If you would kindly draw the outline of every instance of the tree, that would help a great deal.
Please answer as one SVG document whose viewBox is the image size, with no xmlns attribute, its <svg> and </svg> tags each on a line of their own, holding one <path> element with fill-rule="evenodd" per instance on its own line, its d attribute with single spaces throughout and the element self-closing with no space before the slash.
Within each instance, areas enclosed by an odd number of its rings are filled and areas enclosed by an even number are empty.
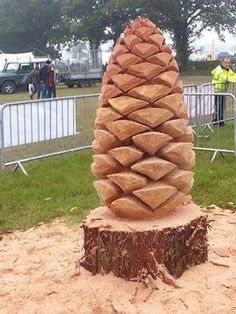
<svg viewBox="0 0 236 314">
<path fill-rule="evenodd" d="M 101 43 L 105 42 L 111 39 L 116 40 L 124 27 L 132 18 L 136 18 L 139 14 L 142 1 L 138 0 L 137 1 L 131 0 L 122 0 L 118 1 L 114 0 L 64 0 L 63 10 L 64 14 L 63 21 L 69 31 L 68 35 L 68 39 L 74 42 L 78 40 L 85 40 L 89 41 L 91 49 L 97 49 Z M 140 3 L 140 5 L 136 4 Z"/>
<path fill-rule="evenodd" d="M 169 32 L 172 36 L 174 44 L 177 54 L 177 58 L 183 69 L 186 65 L 190 55 L 194 49 L 193 44 L 196 38 L 200 37 L 203 30 L 206 29 L 213 29 L 217 31 L 219 36 L 223 30 L 228 30 L 235 33 L 236 13 L 236 0 L 167 0 L 161 0 L 157 1 L 153 0 L 146 0 L 144 9 L 146 14 L 163 29 Z"/>
<path fill-rule="evenodd" d="M 97 49 L 100 45 L 105 39 L 105 33 L 104 33 L 107 23 L 108 23 L 105 15 L 101 16 L 101 12 L 103 11 L 104 3 L 107 1 L 85 0 L 65 0 L 63 4 L 63 10 L 64 14 L 63 19 L 63 27 L 66 27 L 68 31 L 66 41 L 68 42 L 77 43 L 78 40 L 88 40 L 91 49 Z"/>
<path fill-rule="evenodd" d="M 4 0 L 0 0 L 0 21 L 2 26 L 0 30 L 0 48 L 3 52 L 10 53 L 16 53 L 28 51 L 32 51 L 40 55 L 44 54 L 57 55 L 56 47 L 52 43 L 53 36 L 56 32 L 61 18 L 61 0 L 10 0 L 12 1 Z"/>
<path fill-rule="evenodd" d="M 111 39 L 115 41 L 125 26 L 130 20 L 140 16 L 145 16 L 151 19 L 162 29 L 169 32 L 172 37 L 177 54 L 177 58 L 183 69 L 186 66 L 190 55 L 194 49 L 193 44 L 196 38 L 200 37 L 203 29 L 214 29 L 220 34 L 224 30 L 234 31 L 234 27 L 236 22 L 236 0 L 230 0 L 154 0 L 122 0 L 118 1 L 114 0 L 66 0 L 65 18 L 70 26 L 70 31 L 74 33 L 74 39 L 84 39 L 89 41 L 92 48 L 97 48 L 101 43 Z"/>
</svg>

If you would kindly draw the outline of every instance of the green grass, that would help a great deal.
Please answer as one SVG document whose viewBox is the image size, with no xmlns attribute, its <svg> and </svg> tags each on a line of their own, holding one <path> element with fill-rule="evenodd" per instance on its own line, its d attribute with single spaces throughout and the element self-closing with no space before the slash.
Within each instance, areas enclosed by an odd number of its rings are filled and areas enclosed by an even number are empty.
<svg viewBox="0 0 236 314">
<path fill-rule="evenodd" d="M 197 156 L 195 170 L 195 181 L 194 186 L 191 193 L 195 202 L 204 205 L 215 204 L 222 207 L 227 207 L 229 202 L 236 204 L 236 162 L 236 158 L 231 154 L 226 154 L 224 159 L 218 154 L 214 162 L 212 163 L 209 162 L 211 158 L 212 154 L 208 152 L 197 152 Z"/>
<path fill-rule="evenodd" d="M 97 84 L 96 87 L 91 87 L 79 88 L 75 87 L 73 88 L 69 88 L 66 86 L 62 85 L 57 87 L 57 97 L 61 97 L 79 95 L 91 94 L 100 92 L 101 84 Z M 29 97 L 28 92 L 24 91 L 20 91 L 13 94 L 8 95 L 4 94 L 0 94 L 0 104 L 4 104 L 5 103 L 21 101 L 30 100 Z"/>
<path fill-rule="evenodd" d="M 55 158 L 51 158 L 26 164 L 26 168 L 29 173 L 28 178 L 19 172 L 12 173 L 9 168 L 0 173 L 0 232 L 7 228 L 26 228 L 34 225 L 41 221 L 49 221 L 57 216 L 61 215 L 78 219 L 84 216 L 87 210 L 96 206 L 99 202 L 98 198 L 92 186 L 93 177 L 90 170 L 91 158 L 91 153 L 85 151 Z"/>
<path fill-rule="evenodd" d="M 100 204 L 98 197 L 92 185 L 93 177 L 90 170 L 90 165 L 92 161 L 91 155 L 91 151 L 81 151 L 83 152 L 26 163 L 25 166 L 30 175 L 27 177 L 20 172 L 12 173 L 10 167 L 0 173 L 0 232 L 10 228 L 27 228 L 35 225 L 41 221 L 48 222 L 58 216 L 64 216 L 75 221 L 80 221 L 86 214 L 89 210 L 94 208 Z M 211 153 L 197 152 L 197 159 L 195 169 L 195 183 L 192 191 L 192 195 L 195 202 L 202 205 L 216 204 L 220 206 L 224 206 L 229 202 L 236 203 L 236 159 L 231 155 L 226 155 L 224 160 L 219 154 L 214 162 L 210 164 Z"/>
</svg>

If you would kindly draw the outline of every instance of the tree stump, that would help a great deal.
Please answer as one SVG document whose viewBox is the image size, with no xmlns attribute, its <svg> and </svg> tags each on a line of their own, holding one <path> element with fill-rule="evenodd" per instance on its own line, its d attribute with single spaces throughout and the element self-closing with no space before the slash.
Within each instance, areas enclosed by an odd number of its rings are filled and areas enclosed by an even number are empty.
<svg viewBox="0 0 236 314">
<path fill-rule="evenodd" d="M 207 218 L 202 213 L 197 205 L 190 203 L 187 205 L 182 205 L 164 217 L 148 220 L 131 220 L 117 217 L 106 207 L 100 207 L 90 212 L 82 226 L 84 233 L 84 246 L 85 254 L 80 264 L 94 275 L 99 273 L 104 274 L 112 272 L 115 276 L 130 280 L 139 280 L 145 276 L 151 275 L 151 277 L 155 279 L 163 269 L 171 275 L 177 278 L 190 266 L 199 264 L 207 261 Z"/>
</svg>

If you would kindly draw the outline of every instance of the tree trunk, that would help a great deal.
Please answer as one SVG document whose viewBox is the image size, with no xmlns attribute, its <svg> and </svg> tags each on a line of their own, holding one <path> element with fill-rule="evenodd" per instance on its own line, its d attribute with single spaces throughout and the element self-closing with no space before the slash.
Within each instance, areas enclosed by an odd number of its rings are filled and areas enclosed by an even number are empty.
<svg viewBox="0 0 236 314">
<path fill-rule="evenodd" d="M 177 209 L 168 216 L 153 220 L 141 221 L 133 221 L 126 219 L 119 219 L 109 210 L 105 207 L 101 207 L 91 212 L 82 226 L 84 233 L 84 256 L 81 262 L 82 266 L 94 275 L 99 273 L 104 274 L 111 272 L 116 276 L 130 280 L 140 280 L 144 277 L 150 276 L 155 279 L 162 271 L 175 277 L 180 277 L 183 272 L 190 266 L 202 263 L 207 260 L 207 217 L 201 213 L 198 206 L 190 203 Z"/>
<path fill-rule="evenodd" d="M 183 23 L 179 25 L 176 25 L 175 29 L 174 38 L 175 45 L 177 56 L 176 54 L 176 58 L 181 69 L 182 70 L 186 70 L 188 65 L 189 58 L 191 51 L 189 43 L 188 27 L 187 23 Z"/>
</svg>

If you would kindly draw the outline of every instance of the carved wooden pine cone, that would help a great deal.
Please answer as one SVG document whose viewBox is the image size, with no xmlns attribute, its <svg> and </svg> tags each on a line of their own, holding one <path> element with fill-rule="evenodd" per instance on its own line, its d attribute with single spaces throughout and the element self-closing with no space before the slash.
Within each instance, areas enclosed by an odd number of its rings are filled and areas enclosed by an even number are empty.
<svg viewBox="0 0 236 314">
<path fill-rule="evenodd" d="M 132 22 L 117 41 L 103 78 L 103 84 L 98 106 L 95 124 L 95 139 L 93 143 L 94 152 L 92 170 L 97 179 L 94 185 L 103 203 L 118 216 L 135 219 L 145 219 L 164 215 L 189 199 L 188 195 L 193 183 L 193 174 L 190 170 L 194 164 L 195 157 L 192 147 L 193 136 L 191 127 L 187 126 L 187 111 L 182 99 L 182 83 L 179 77 L 178 66 L 172 55 L 171 47 L 167 45 L 161 31 L 148 19 L 140 18 Z"/>
</svg>

